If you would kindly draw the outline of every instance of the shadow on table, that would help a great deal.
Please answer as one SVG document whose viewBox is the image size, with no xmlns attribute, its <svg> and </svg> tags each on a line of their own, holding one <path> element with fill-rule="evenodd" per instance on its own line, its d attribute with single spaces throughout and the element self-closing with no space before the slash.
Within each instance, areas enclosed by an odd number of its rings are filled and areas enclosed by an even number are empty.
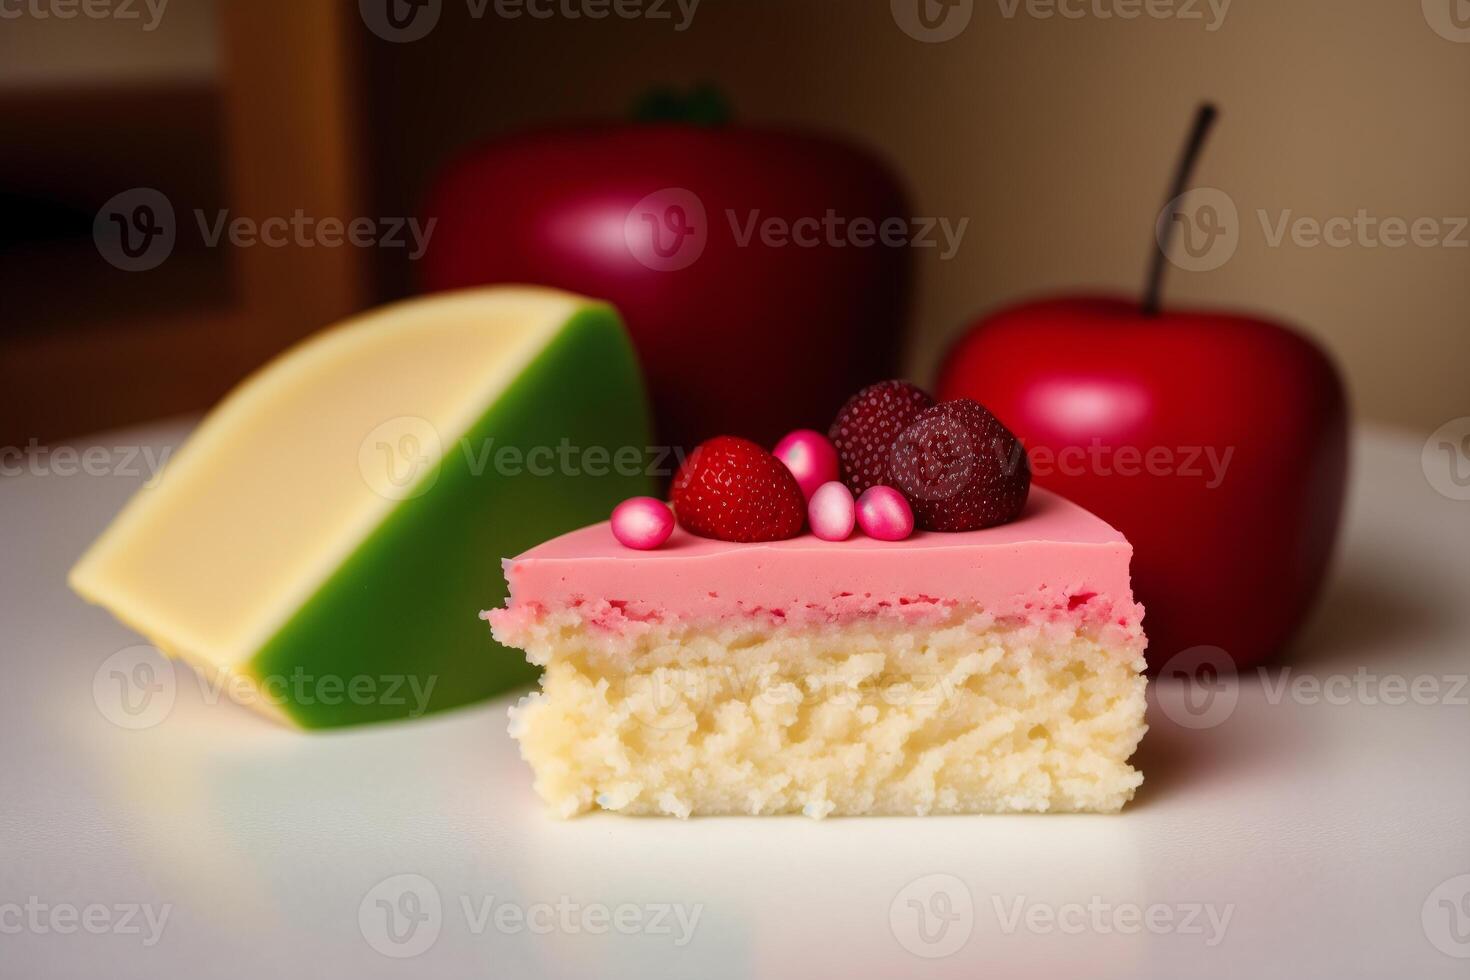
<svg viewBox="0 0 1470 980">
<path fill-rule="evenodd" d="M 1453 625 L 1435 605 L 1386 575 L 1369 576 L 1366 570 L 1349 570 L 1328 584 L 1327 589 L 1301 633 L 1271 664 L 1304 668 L 1373 666 L 1412 652 L 1440 636 Z"/>
<path fill-rule="evenodd" d="M 1362 667 L 1381 672 L 1442 640 L 1455 625 L 1441 608 L 1385 575 L 1372 575 L 1366 570 L 1348 569 L 1333 579 L 1301 634 L 1281 654 L 1258 667 L 1242 671 L 1236 680 L 1242 703 L 1264 675 L 1276 678 L 1284 671 L 1318 676 L 1352 672 Z M 1179 715 L 1177 690 L 1172 711 L 1160 704 L 1161 678 L 1152 679 L 1148 719 L 1150 730 L 1131 762 L 1147 776 L 1130 810 L 1144 808 L 1200 782 L 1231 781 L 1260 766 L 1270 766 L 1292 756 L 1280 752 L 1280 728 L 1249 724 L 1227 714 L 1211 725 Z"/>
</svg>

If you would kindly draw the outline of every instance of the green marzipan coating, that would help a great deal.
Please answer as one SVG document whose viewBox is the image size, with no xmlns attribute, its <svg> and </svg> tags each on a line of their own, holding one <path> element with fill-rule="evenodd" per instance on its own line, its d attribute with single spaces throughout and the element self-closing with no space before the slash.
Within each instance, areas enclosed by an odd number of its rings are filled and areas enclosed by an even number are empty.
<svg viewBox="0 0 1470 980">
<path fill-rule="evenodd" d="M 618 317 L 609 306 L 595 305 L 578 312 L 460 441 L 447 445 L 431 490 L 402 502 L 256 655 L 249 671 L 258 679 L 275 679 L 265 694 L 303 728 L 324 728 L 414 716 L 432 678 L 427 712 L 475 702 L 532 681 L 537 674 L 519 652 L 496 644 L 478 611 L 503 604 L 506 590 L 501 561 L 561 533 L 607 518 L 613 506 L 627 497 L 655 492 L 644 450 L 650 445 L 647 403 L 636 358 Z M 592 463 L 604 464 L 625 446 L 639 449 L 638 476 L 617 475 L 633 468 L 604 465 L 608 475 L 563 474 L 558 453 L 550 475 L 496 473 L 495 453 L 506 445 L 526 451 L 538 446 L 558 447 L 564 438 L 577 448 L 605 447 L 610 455 Z M 581 451 L 571 456 L 579 470 L 588 458 Z"/>
</svg>

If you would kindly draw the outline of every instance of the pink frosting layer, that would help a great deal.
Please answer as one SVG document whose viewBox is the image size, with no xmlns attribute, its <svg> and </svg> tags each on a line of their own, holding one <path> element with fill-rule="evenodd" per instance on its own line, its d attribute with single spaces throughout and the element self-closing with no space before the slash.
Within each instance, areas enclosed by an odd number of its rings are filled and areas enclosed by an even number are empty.
<svg viewBox="0 0 1470 980">
<path fill-rule="evenodd" d="M 1040 624 L 1066 622 L 1105 630 L 1108 641 L 1140 649 L 1142 608 L 1133 601 L 1128 570 L 1132 547 L 1120 533 L 1082 508 L 1053 493 L 1036 487 L 1021 518 L 1004 526 L 969 533 L 919 533 L 902 542 L 883 542 L 857 535 L 844 542 L 825 542 L 810 534 L 779 542 L 744 544 L 702 538 L 677 528 L 662 549 L 635 551 L 616 542 L 606 521 L 560 536 L 503 563 L 510 591 L 506 609 L 485 614 L 499 634 L 511 640 L 548 611 L 576 607 L 589 623 L 615 632 L 638 632 L 652 622 L 716 622 L 735 617 L 755 617 L 779 623 L 843 622 L 857 616 L 882 615 L 918 622 L 947 618 L 954 607 L 978 607 L 990 618 Z"/>
</svg>

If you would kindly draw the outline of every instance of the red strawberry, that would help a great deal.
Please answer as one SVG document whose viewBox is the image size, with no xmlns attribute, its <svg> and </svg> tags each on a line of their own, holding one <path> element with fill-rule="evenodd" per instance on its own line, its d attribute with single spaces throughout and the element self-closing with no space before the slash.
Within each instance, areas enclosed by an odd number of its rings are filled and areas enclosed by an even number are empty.
<svg viewBox="0 0 1470 980">
<path fill-rule="evenodd" d="M 1028 458 L 1022 444 L 993 414 L 972 399 L 946 401 L 920 413 L 896 440 L 889 462 L 888 482 L 910 501 L 918 526 L 927 530 L 955 532 L 973 530 L 1009 522 L 1019 515 L 1028 497 L 1031 475 Z"/>
<path fill-rule="evenodd" d="M 852 397 L 838 413 L 827 434 L 838 452 L 842 480 L 856 496 L 872 486 L 886 483 L 890 451 L 895 440 L 920 412 L 934 404 L 932 397 L 916 386 L 900 380 L 890 380 L 868 386 Z"/>
<path fill-rule="evenodd" d="M 801 488 L 787 466 L 754 442 L 733 436 L 720 436 L 701 443 L 679 469 L 672 484 L 672 499 L 677 520 L 685 529 L 697 535 L 735 542 L 757 542 L 790 538 L 802 533 L 806 507 Z"/>
</svg>

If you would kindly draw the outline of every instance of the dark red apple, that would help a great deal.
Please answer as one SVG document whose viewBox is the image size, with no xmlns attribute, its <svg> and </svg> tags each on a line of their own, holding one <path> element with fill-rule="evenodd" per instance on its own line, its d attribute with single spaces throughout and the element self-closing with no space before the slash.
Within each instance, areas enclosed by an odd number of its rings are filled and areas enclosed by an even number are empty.
<svg viewBox="0 0 1470 980">
<path fill-rule="evenodd" d="M 1147 316 L 1128 298 L 1081 297 L 1047 300 L 1015 307 L 981 320 L 945 360 L 938 386 L 941 399 L 968 397 L 983 403 L 1028 446 L 1036 483 L 1062 493 L 1117 526 L 1135 546 L 1134 586 L 1147 611 L 1150 662 L 1157 667 L 1178 651 L 1197 645 L 1221 646 L 1240 667 L 1257 663 L 1279 648 L 1299 625 L 1322 581 L 1340 518 L 1346 475 L 1346 404 L 1338 374 L 1320 349 L 1300 335 L 1270 321 L 1216 312 L 1178 312 Z"/>
<path fill-rule="evenodd" d="M 446 170 L 429 195 L 424 215 L 439 219 L 421 268 L 424 287 L 437 291 L 491 282 L 541 283 L 612 301 L 627 321 L 648 379 L 663 441 L 687 448 L 721 433 L 738 433 L 769 445 L 794 428 L 826 425 L 834 407 L 866 383 L 896 374 L 911 275 L 910 248 L 879 242 L 867 226 L 911 215 L 902 186 L 879 160 L 844 141 L 802 133 L 729 126 L 635 123 L 532 133 L 501 139 L 467 153 Z"/>
<path fill-rule="evenodd" d="M 1283 647 L 1303 620 L 1322 583 L 1340 520 L 1346 482 L 1348 410 L 1340 375 L 1320 347 L 1292 329 L 1267 319 L 1222 312 L 1156 310 L 1150 301 L 1087 296 L 1041 300 L 1005 310 L 980 320 L 955 345 L 943 363 L 937 391 L 942 399 L 966 397 L 981 401 L 1026 443 L 1037 483 L 1068 496 L 1118 527 L 1134 545 L 1134 589 L 1146 608 L 1150 664 L 1156 668 L 1180 651 L 1200 644 L 1222 647 L 1239 668 L 1257 663 Z"/>
</svg>

